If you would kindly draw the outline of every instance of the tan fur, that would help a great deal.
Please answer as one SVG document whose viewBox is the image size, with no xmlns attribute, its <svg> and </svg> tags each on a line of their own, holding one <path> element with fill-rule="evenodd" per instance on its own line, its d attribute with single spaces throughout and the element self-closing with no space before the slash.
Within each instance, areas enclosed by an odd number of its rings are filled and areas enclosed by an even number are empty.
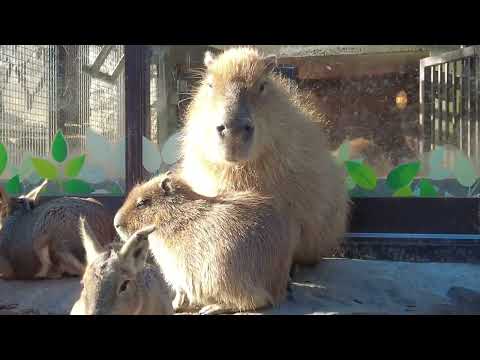
<svg viewBox="0 0 480 360">
<path fill-rule="evenodd" d="M 39 204 L 38 199 L 39 192 L 47 184 L 45 182 L 27 195 L 17 198 L 11 198 L 1 189 L 0 208 L 0 277 L 10 279 L 58 278 L 65 274 L 76 276 L 82 275 L 85 268 L 84 251 L 79 234 L 77 225 L 80 214 L 86 216 L 97 236 L 107 243 L 112 241 L 115 236 L 112 216 L 99 202 L 90 198 L 63 197 Z"/>
<path fill-rule="evenodd" d="M 83 286 L 82 293 L 70 312 L 71 315 L 168 315 L 173 314 L 172 302 L 173 294 L 168 287 L 158 267 L 147 263 L 146 261 L 148 250 L 148 236 L 154 229 L 145 228 L 134 234 L 129 240 L 122 244 L 115 243 L 106 248 L 101 245 L 93 234 L 86 221 L 81 219 L 80 227 L 87 256 L 87 267 L 82 280 Z M 119 289 L 127 282 L 122 291 Z"/>
<path fill-rule="evenodd" d="M 182 159 L 179 168 L 182 178 L 198 193 L 213 196 L 226 191 L 257 191 L 264 195 L 273 197 L 276 207 L 285 218 L 293 218 L 294 234 L 299 227 L 301 234 L 301 239 L 291 239 L 297 246 L 294 262 L 300 264 L 315 264 L 323 257 L 332 255 L 333 250 L 337 248 L 345 232 L 348 212 L 348 195 L 346 190 L 344 170 L 335 164 L 329 151 L 325 134 L 328 126 L 322 123 L 307 95 L 299 92 L 291 82 L 270 72 L 264 58 L 253 48 L 235 48 L 227 51 L 209 63 L 205 77 L 190 106 L 183 134 Z M 247 161 L 228 162 L 222 156 L 224 149 L 218 142 L 215 128 L 219 120 L 226 116 L 234 104 L 229 102 L 229 89 L 235 85 L 247 90 L 247 101 L 255 127 L 254 138 Z M 259 85 L 266 82 L 265 91 L 261 94 Z"/>
<path fill-rule="evenodd" d="M 293 251 L 293 247 L 288 238 L 288 218 L 280 218 L 268 199 L 251 192 L 238 192 L 210 198 L 195 193 L 179 178 L 173 174 L 164 174 L 132 189 L 115 217 L 116 230 L 124 239 L 147 224 L 155 224 L 157 230 L 150 237 L 150 247 L 167 281 L 177 294 L 173 305 L 176 310 L 184 308 L 201 308 L 200 313 L 205 314 L 251 310 L 278 304 L 285 299 Z"/>
</svg>

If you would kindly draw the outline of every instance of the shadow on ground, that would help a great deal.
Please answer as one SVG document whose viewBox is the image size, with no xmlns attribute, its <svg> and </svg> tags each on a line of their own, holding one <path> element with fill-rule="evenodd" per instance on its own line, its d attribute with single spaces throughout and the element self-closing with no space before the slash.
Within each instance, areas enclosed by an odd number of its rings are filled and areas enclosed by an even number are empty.
<svg viewBox="0 0 480 360">
<path fill-rule="evenodd" d="M 299 268 L 295 275 L 291 286 L 292 290 L 287 301 L 279 307 L 255 313 L 276 315 L 283 314 L 299 315 L 304 314 L 321 315 L 336 314 L 340 315 L 357 314 L 476 314 L 480 312 L 480 265 L 470 264 L 435 263 L 415 263 L 340 259 L 326 259 L 323 263 L 311 268 Z M 68 314 L 80 292 L 79 279 L 72 279 L 25 281 L 0 281 L 0 315 L 13 314 Z"/>
</svg>

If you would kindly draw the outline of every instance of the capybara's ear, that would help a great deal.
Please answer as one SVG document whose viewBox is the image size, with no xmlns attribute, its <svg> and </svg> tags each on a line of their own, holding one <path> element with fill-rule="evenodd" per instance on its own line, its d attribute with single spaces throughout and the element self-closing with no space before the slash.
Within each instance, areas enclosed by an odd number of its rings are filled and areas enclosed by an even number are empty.
<svg viewBox="0 0 480 360">
<path fill-rule="evenodd" d="M 205 53 L 204 60 L 204 64 L 207 68 L 212 65 L 215 59 L 214 56 L 210 51 L 206 51 Z"/>
<path fill-rule="evenodd" d="M 154 225 L 149 226 L 145 227 L 133 234 L 130 238 L 122 247 L 119 253 L 120 258 L 125 262 L 131 272 L 138 273 L 142 271 L 144 267 L 147 258 L 149 247 L 148 236 L 156 229 Z"/>
<path fill-rule="evenodd" d="M 173 193 L 175 189 L 174 184 L 174 182 L 171 177 L 167 176 L 161 181 L 160 185 L 160 189 L 161 188 L 165 195 L 169 195 Z"/>
<path fill-rule="evenodd" d="M 91 264 L 101 253 L 105 251 L 99 243 L 94 233 L 90 227 L 84 216 L 79 217 L 79 229 L 83 245 L 85 250 L 86 256 L 87 264 Z"/>
<path fill-rule="evenodd" d="M 32 190 L 27 194 L 23 196 L 22 197 L 34 203 L 35 204 L 37 204 L 39 200 L 39 195 L 41 191 L 45 188 L 48 183 L 48 181 L 46 178 L 41 184 Z"/>
<path fill-rule="evenodd" d="M 277 56 L 273 54 L 271 55 L 269 55 L 263 58 L 263 60 L 265 68 L 265 72 L 270 72 L 277 67 Z"/>
</svg>

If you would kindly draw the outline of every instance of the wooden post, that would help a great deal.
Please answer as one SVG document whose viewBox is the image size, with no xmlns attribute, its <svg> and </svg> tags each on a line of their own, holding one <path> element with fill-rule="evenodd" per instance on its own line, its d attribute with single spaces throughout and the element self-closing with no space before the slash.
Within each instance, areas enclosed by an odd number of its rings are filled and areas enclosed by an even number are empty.
<svg viewBox="0 0 480 360">
<path fill-rule="evenodd" d="M 146 125 L 149 120 L 150 114 L 150 78 L 148 50 L 147 46 L 141 45 L 125 45 L 125 121 L 126 151 L 125 155 L 126 167 L 126 192 L 130 191 L 135 184 L 142 181 L 144 173 L 143 169 L 142 152 L 142 138 L 146 131 Z"/>
</svg>

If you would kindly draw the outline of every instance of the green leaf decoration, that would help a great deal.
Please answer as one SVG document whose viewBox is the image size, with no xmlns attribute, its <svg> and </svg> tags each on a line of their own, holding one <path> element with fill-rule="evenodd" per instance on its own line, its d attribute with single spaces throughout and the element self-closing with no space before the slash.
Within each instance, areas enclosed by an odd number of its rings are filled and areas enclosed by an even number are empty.
<svg viewBox="0 0 480 360">
<path fill-rule="evenodd" d="M 5 147 L 1 142 L 0 144 L 0 175 L 2 174 L 5 169 L 7 165 L 8 160 L 8 156 L 7 151 Z"/>
<path fill-rule="evenodd" d="M 63 187 L 65 192 L 71 194 L 89 194 L 93 192 L 93 190 L 92 186 L 88 183 L 84 181 L 77 179 L 71 179 L 73 180 L 68 180 L 63 183 Z"/>
<path fill-rule="evenodd" d="M 152 142 L 144 136 L 143 139 L 143 144 L 142 148 L 143 154 L 142 158 L 144 167 L 148 172 L 153 173 L 161 167 L 162 163 L 162 159 L 161 154 L 156 144 Z"/>
<path fill-rule="evenodd" d="M 39 176 L 49 180 L 52 180 L 58 177 L 58 171 L 56 167 L 49 161 L 44 159 L 38 158 L 32 158 L 31 160 L 34 168 Z"/>
<path fill-rule="evenodd" d="M 393 196 L 396 197 L 411 197 L 414 195 L 409 185 L 406 186 L 401 188 L 394 192 Z"/>
<path fill-rule="evenodd" d="M 374 169 L 367 165 L 366 164 L 348 160 L 345 163 L 346 168 L 348 173 L 356 184 L 362 188 L 368 190 L 374 190 L 377 184 L 377 180 L 376 175 Z"/>
<path fill-rule="evenodd" d="M 431 152 L 430 159 L 430 165 L 437 166 L 443 166 L 443 162 L 445 150 L 443 146 L 438 146 Z"/>
<path fill-rule="evenodd" d="M 58 131 L 56 135 L 52 144 L 52 155 L 53 159 L 60 163 L 62 162 L 67 158 L 68 150 L 67 144 L 63 135 L 62 131 Z"/>
<path fill-rule="evenodd" d="M 86 156 L 82 155 L 69 160 L 65 167 L 65 175 L 68 177 L 76 177 L 80 172 L 84 164 Z"/>
<path fill-rule="evenodd" d="M 415 188 L 413 192 L 413 196 L 418 197 L 422 195 L 420 195 L 421 191 L 419 186 L 418 186 L 416 187 Z"/>
<path fill-rule="evenodd" d="M 428 177 L 433 180 L 443 180 L 452 177 L 451 171 L 446 168 L 440 167 L 434 167 L 436 168 L 431 168 L 429 173 Z"/>
<path fill-rule="evenodd" d="M 405 187 L 410 184 L 415 177 L 418 173 L 421 165 L 419 161 L 415 161 L 417 162 L 413 162 L 399 165 L 390 172 L 387 177 L 387 184 L 390 188 L 394 190 L 398 190 Z"/>
<path fill-rule="evenodd" d="M 437 146 L 431 153 L 429 161 L 429 165 L 430 169 L 428 177 L 433 180 L 442 180 L 451 177 L 451 171 L 443 166 L 443 162 L 445 150 L 443 146 Z"/>
<path fill-rule="evenodd" d="M 457 151 L 456 153 L 454 166 L 453 171 L 454 175 L 458 181 L 462 186 L 469 187 L 473 185 L 476 181 L 477 177 L 475 170 L 471 162 L 461 151 Z"/>
<path fill-rule="evenodd" d="M 354 181 L 350 175 L 349 174 L 346 178 L 346 182 L 347 188 L 349 191 L 354 189 L 356 185 L 355 181 Z"/>
<path fill-rule="evenodd" d="M 123 191 L 122 190 L 118 184 L 114 183 L 110 189 L 111 194 L 114 195 L 123 195 Z"/>
<path fill-rule="evenodd" d="M 426 179 L 422 179 L 419 184 L 420 194 L 421 197 L 438 197 L 438 192 L 430 181 Z"/>
<path fill-rule="evenodd" d="M 8 180 L 8 181 L 5 186 L 6 191 L 11 194 L 18 194 L 22 192 L 22 184 L 21 184 L 19 175 L 15 175 L 15 176 Z"/>
<path fill-rule="evenodd" d="M 348 141 L 346 141 L 342 143 L 338 150 L 338 154 L 337 157 L 340 163 L 341 162 L 342 163 L 348 160 L 350 155 L 350 142 Z"/>
</svg>

